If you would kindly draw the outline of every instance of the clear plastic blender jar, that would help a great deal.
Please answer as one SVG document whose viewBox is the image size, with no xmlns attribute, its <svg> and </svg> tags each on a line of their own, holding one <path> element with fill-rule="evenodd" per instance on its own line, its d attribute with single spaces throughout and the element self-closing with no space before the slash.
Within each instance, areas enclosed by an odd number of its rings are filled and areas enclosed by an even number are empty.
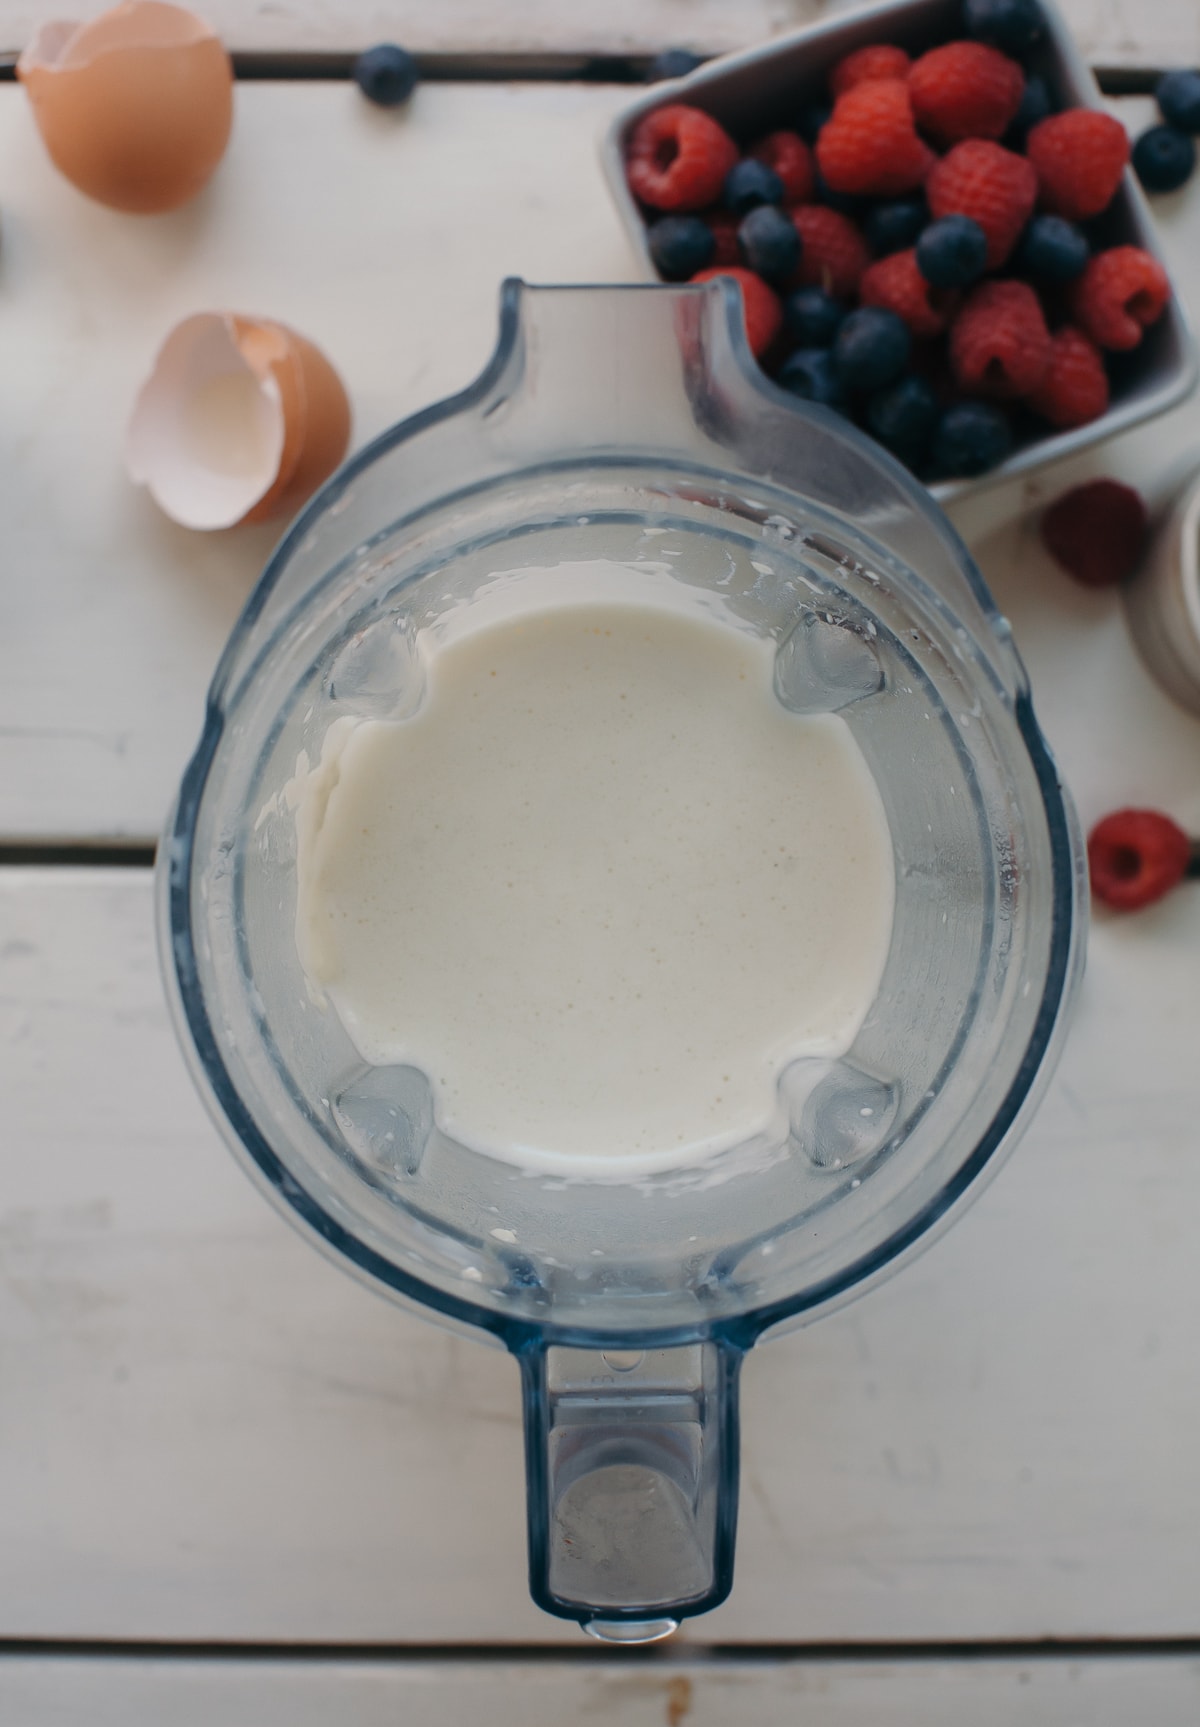
<svg viewBox="0 0 1200 1727">
<path fill-rule="evenodd" d="M 702 287 L 504 288 L 498 350 L 472 388 L 389 431 L 342 469 L 291 528 L 255 589 L 214 676 L 204 728 L 169 824 L 160 866 L 163 958 L 180 1034 L 198 1084 L 227 1140 L 278 1207 L 317 1244 L 382 1292 L 502 1343 L 520 1360 L 524 1390 L 531 1588 L 538 1605 L 613 1640 L 646 1641 L 720 1602 L 731 1587 L 737 1493 L 737 1380 L 743 1353 L 766 1334 L 824 1311 L 874 1282 L 932 1237 L 1014 1142 L 1049 1075 L 1082 959 L 1083 863 L 1074 817 L 1034 718 L 1023 668 L 971 557 L 924 489 L 843 419 L 781 394 L 750 359 L 731 283 Z M 557 1179 L 475 1151 L 443 1131 L 429 1078 L 414 1067 L 365 1064 L 332 1011 L 307 988 L 296 948 L 296 830 L 284 789 L 338 717 L 400 718 L 420 704 L 418 638 L 454 608 L 503 605 L 521 570 L 603 559 L 634 567 L 668 545 L 681 607 L 718 594 L 729 616 L 774 644 L 776 696 L 799 713 L 837 712 L 848 723 L 883 796 L 895 855 L 896 903 L 890 950 L 877 998 L 847 1055 L 781 1078 L 777 1126 L 714 1160 L 631 1179 Z"/>
</svg>

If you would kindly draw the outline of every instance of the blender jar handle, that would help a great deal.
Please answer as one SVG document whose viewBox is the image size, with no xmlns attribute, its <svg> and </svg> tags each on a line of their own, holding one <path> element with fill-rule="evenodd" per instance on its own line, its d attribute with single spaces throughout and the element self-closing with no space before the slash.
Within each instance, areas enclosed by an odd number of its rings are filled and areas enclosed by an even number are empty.
<svg viewBox="0 0 1200 1727">
<path fill-rule="evenodd" d="M 621 1643 L 650 1642 L 675 1630 L 680 1619 L 715 1607 L 727 1596 L 732 1583 L 738 1483 L 738 1382 L 742 1350 L 725 1340 L 715 1340 L 660 1349 L 573 1347 L 535 1341 L 520 1350 L 525 1425 L 530 1586 L 535 1603 L 554 1615 L 575 1619 L 594 1637 Z"/>
</svg>

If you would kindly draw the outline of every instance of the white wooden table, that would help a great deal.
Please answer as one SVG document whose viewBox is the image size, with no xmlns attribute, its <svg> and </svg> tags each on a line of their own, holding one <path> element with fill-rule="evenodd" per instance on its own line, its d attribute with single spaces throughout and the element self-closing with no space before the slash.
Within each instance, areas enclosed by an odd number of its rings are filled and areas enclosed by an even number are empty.
<svg viewBox="0 0 1200 1727">
<path fill-rule="evenodd" d="M 122 478 L 118 441 L 132 391 L 165 328 L 188 310 L 227 307 L 278 315 L 322 342 L 351 387 L 358 440 L 470 379 L 492 345 L 498 279 L 624 279 L 635 269 L 599 179 L 593 138 L 626 90 L 577 82 L 429 84 L 403 117 L 371 111 L 344 82 L 242 81 L 232 154 L 209 192 L 189 211 L 146 223 L 86 205 L 48 166 L 18 87 L 0 83 L 0 1605 L 0 1722 L 6 1727 L 435 1723 L 605 1721 L 870 1727 L 877 1723 L 1194 1724 L 1200 1717 L 1200 992 L 1200 889 L 1130 921 L 1097 920 L 1079 1015 L 1059 1075 L 1029 1136 L 979 1204 L 924 1258 L 855 1308 L 754 1355 L 746 1368 L 744 1506 L 735 1594 L 664 1656 L 604 1657 L 525 1598 L 516 1372 L 505 1357 L 402 1316 L 320 1259 L 263 1204 L 228 1158 L 193 1095 L 164 1016 L 153 948 L 148 851 L 195 733 L 211 664 L 272 540 L 270 529 L 198 537 L 170 527 Z M 1200 832 L 1200 727 L 1160 696 L 1134 657 L 1115 596 L 1076 590 L 1047 563 L 1029 527 L 1033 489 L 1004 488 L 956 512 L 1018 634 L 1045 724 L 1086 820 L 1129 800 L 1161 805 Z M 729 47 L 815 13 L 813 0 L 611 0 L 610 5 L 305 1 L 259 6 L 209 5 L 239 49 L 347 49 L 389 34 L 435 54 L 645 52 L 673 42 Z M 1071 10 L 1092 59 L 1109 66 L 1200 61 L 1200 13 L 1192 0 L 1075 0 Z M 1200 450 L 1200 403 L 1041 480 L 1049 493 L 1087 472 L 1120 472 L 1160 500 Z M 1200 317 L 1200 183 L 1157 206 L 1174 267 Z M 0 2 L 0 46 L 19 46 L 38 7 Z"/>
</svg>

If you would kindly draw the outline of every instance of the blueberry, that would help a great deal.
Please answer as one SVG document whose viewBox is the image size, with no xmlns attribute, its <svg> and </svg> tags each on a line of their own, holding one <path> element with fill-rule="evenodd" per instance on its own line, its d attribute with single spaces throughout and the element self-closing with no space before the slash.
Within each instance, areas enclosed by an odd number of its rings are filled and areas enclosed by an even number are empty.
<svg viewBox="0 0 1200 1727">
<path fill-rule="evenodd" d="M 879 257 L 899 251 L 913 244 L 928 221 L 928 211 L 924 200 L 918 196 L 877 204 L 865 216 L 863 226 L 866 239 L 874 256 Z"/>
<path fill-rule="evenodd" d="M 837 192 L 829 186 L 819 168 L 814 169 L 814 200 L 851 217 L 859 217 L 863 212 L 867 202 L 864 198 L 851 194 Z"/>
<path fill-rule="evenodd" d="M 1055 215 L 1037 215 L 1028 224 L 1015 255 L 1015 264 L 1019 273 L 1041 282 L 1060 283 L 1071 281 L 1081 274 L 1090 256 L 1089 244 L 1082 230 L 1062 217 Z"/>
<path fill-rule="evenodd" d="M 828 348 L 803 348 L 791 354 L 779 372 L 777 381 L 784 389 L 799 397 L 838 410 L 845 407 L 845 393 L 836 367 Z"/>
<path fill-rule="evenodd" d="M 868 402 L 865 417 L 867 426 L 873 436 L 907 465 L 914 466 L 923 461 L 940 414 L 933 387 L 923 378 L 910 374 L 872 396 Z"/>
<path fill-rule="evenodd" d="M 1200 134 L 1200 70 L 1177 70 L 1166 73 L 1158 82 L 1154 91 L 1163 119 L 1183 132 Z"/>
<path fill-rule="evenodd" d="M 784 185 L 779 175 L 767 165 L 752 158 L 747 158 L 740 161 L 731 169 L 724 182 L 723 203 L 739 217 L 762 205 L 776 205 L 782 202 L 785 195 Z"/>
<path fill-rule="evenodd" d="M 1025 141 L 1030 130 L 1053 111 L 1053 105 L 1049 89 L 1045 81 L 1039 74 L 1029 74 L 1026 79 L 1020 102 L 1003 140 L 1005 146 L 1019 152 L 1023 150 Z"/>
<path fill-rule="evenodd" d="M 921 275 L 935 288 L 963 287 L 978 279 L 985 270 L 988 238 L 979 223 L 964 215 L 948 215 L 930 224 L 922 233 L 916 244 L 916 263 Z"/>
<path fill-rule="evenodd" d="M 398 107 L 409 99 L 419 79 L 419 69 L 415 56 L 395 44 L 380 44 L 367 50 L 358 57 L 353 68 L 353 77 L 363 94 L 375 104 L 386 107 Z"/>
<path fill-rule="evenodd" d="M 750 211 L 742 220 L 737 231 L 740 250 L 747 266 L 769 281 L 782 281 L 790 277 L 799 265 L 802 247 L 801 237 L 788 215 L 772 205 L 764 205 Z"/>
<path fill-rule="evenodd" d="M 1012 448 L 1012 427 L 1003 411 L 991 403 L 976 401 L 963 401 L 949 407 L 942 416 L 933 438 L 932 457 L 935 470 L 942 477 L 976 476 L 999 464 Z"/>
<path fill-rule="evenodd" d="M 885 309 L 867 306 L 851 311 L 843 322 L 835 339 L 833 353 L 840 377 L 847 389 L 867 393 L 881 388 L 896 379 L 907 365 L 911 347 L 911 333 L 898 315 Z"/>
<path fill-rule="evenodd" d="M 710 263 L 716 248 L 715 235 L 699 216 L 663 216 L 652 223 L 648 230 L 648 243 L 651 257 L 661 276 L 668 280 L 686 280 Z"/>
<path fill-rule="evenodd" d="M 832 343 L 846 314 L 844 308 L 824 290 L 815 286 L 801 287 L 786 297 L 783 307 L 785 329 L 805 348 L 824 348 Z"/>
<path fill-rule="evenodd" d="M 963 24 L 967 35 L 996 47 L 1007 53 L 1019 55 L 1034 45 L 1043 34 L 1044 22 L 1037 0 L 963 0 Z"/>
<path fill-rule="evenodd" d="M 650 61 L 645 73 L 645 81 L 651 83 L 685 77 L 704 63 L 704 57 L 682 48 L 670 48 L 659 53 Z"/>
<path fill-rule="evenodd" d="M 832 107 L 826 103 L 810 104 L 801 111 L 797 124 L 797 129 L 806 142 L 811 145 L 815 144 L 819 132 L 832 115 Z"/>
<path fill-rule="evenodd" d="M 1133 145 L 1131 161 L 1135 171 L 1144 188 L 1151 193 L 1162 193 L 1176 190 L 1190 178 L 1196 163 L 1196 148 L 1191 136 L 1173 126 L 1164 124 L 1152 127 L 1142 134 Z"/>
</svg>

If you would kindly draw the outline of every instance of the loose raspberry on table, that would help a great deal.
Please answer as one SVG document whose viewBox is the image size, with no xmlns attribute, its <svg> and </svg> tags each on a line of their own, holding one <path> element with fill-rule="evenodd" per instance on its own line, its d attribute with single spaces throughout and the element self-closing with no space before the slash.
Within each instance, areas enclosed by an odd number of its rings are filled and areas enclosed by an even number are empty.
<svg viewBox="0 0 1200 1727">
<path fill-rule="evenodd" d="M 1105 209 L 1117 190 L 1130 155 L 1129 139 L 1124 127 L 1111 116 L 1090 108 L 1074 108 L 1051 116 L 1032 128 L 1026 141 L 1026 152 L 1037 174 L 1041 203 L 1048 211 L 1079 221 L 1096 215 Z"/>
<path fill-rule="evenodd" d="M 1017 114 L 1024 88 L 1024 74 L 1017 63 L 995 49 L 978 41 L 953 41 L 928 51 L 913 64 L 907 84 L 916 124 L 940 143 L 948 144 L 969 138 L 1000 139 Z"/>
<path fill-rule="evenodd" d="M 711 267 L 699 272 L 692 278 L 693 282 L 703 282 L 719 277 L 731 277 L 741 289 L 747 339 L 753 355 L 758 358 L 768 349 L 782 326 L 782 307 L 776 294 L 752 271 L 735 266 Z"/>
<path fill-rule="evenodd" d="M 958 303 L 958 294 L 933 288 L 917 267 L 915 249 L 909 248 L 878 260 L 863 272 L 859 291 L 862 304 L 881 307 L 898 315 L 916 338 L 934 337 L 944 332 Z"/>
<path fill-rule="evenodd" d="M 1065 429 L 1085 424 L 1100 417 L 1108 409 L 1109 385 L 1101 352 L 1087 336 L 1071 325 L 1064 325 L 1052 335 L 1050 365 L 1041 383 L 1027 398 L 1027 405 L 1056 428 Z"/>
<path fill-rule="evenodd" d="M 1161 316 L 1170 298 L 1170 282 L 1163 268 L 1148 252 L 1134 246 L 1118 246 L 1094 255 L 1070 290 L 1071 309 L 1076 322 L 1100 347 L 1112 350 L 1129 350 L 1139 345 L 1145 329 Z"/>
<path fill-rule="evenodd" d="M 674 211 L 694 211 L 719 200 L 726 176 L 738 160 L 738 148 L 720 125 L 703 111 L 685 104 L 671 104 L 645 115 L 635 128 L 627 148 L 626 171 L 630 190 L 642 203 L 658 209 Z"/>
<path fill-rule="evenodd" d="M 816 152 L 818 167 L 831 189 L 837 193 L 886 197 L 913 190 L 923 183 L 934 158 L 917 134 L 906 84 L 896 79 L 882 79 L 856 84 L 837 99 L 832 116 L 817 135 Z"/>
<path fill-rule="evenodd" d="M 1047 374 L 1051 359 L 1051 340 L 1036 293 L 1027 284 L 1014 281 L 987 281 L 973 289 L 951 325 L 949 340 L 950 360 L 955 379 L 964 389 L 997 399 L 1022 398 L 1038 388 Z"/>
<path fill-rule="evenodd" d="M 783 183 L 785 203 L 803 202 L 811 198 L 814 184 L 814 168 L 811 150 L 797 132 L 786 130 L 777 130 L 767 135 L 754 144 L 748 152 L 750 157 L 772 169 Z"/>
<path fill-rule="evenodd" d="M 852 298 L 858 291 L 861 276 L 869 261 L 866 244 L 858 228 L 848 217 L 823 205 L 803 204 L 792 208 L 789 213 L 802 241 L 802 253 L 799 267 L 792 280 L 792 286 L 818 286 L 836 298 Z"/>
<path fill-rule="evenodd" d="M 835 99 L 848 90 L 861 83 L 883 79 L 906 80 L 912 63 L 910 56 L 900 47 L 887 44 L 869 44 L 848 54 L 832 68 L 828 75 L 829 91 Z"/>
<path fill-rule="evenodd" d="M 1038 187 L 1036 172 L 1026 159 L 987 139 L 969 139 L 955 145 L 932 169 L 926 183 L 926 195 L 933 218 L 963 214 L 979 224 L 988 239 L 987 269 L 997 269 L 1006 261 L 1033 211 Z"/>
<path fill-rule="evenodd" d="M 1171 818 L 1152 810 L 1128 808 L 1111 813 L 1095 825 L 1088 838 L 1088 861 L 1093 895 L 1114 909 L 1126 911 L 1138 910 L 1166 896 L 1189 872 L 1192 849 L 1188 835 Z"/>
<path fill-rule="evenodd" d="M 1056 499 L 1043 514 L 1040 529 L 1042 542 L 1058 564 L 1081 585 L 1093 587 L 1110 586 L 1132 576 L 1140 561 L 1149 535 L 1148 511 L 1138 491 L 1111 478 L 1096 478 L 1073 488 Z"/>
</svg>

